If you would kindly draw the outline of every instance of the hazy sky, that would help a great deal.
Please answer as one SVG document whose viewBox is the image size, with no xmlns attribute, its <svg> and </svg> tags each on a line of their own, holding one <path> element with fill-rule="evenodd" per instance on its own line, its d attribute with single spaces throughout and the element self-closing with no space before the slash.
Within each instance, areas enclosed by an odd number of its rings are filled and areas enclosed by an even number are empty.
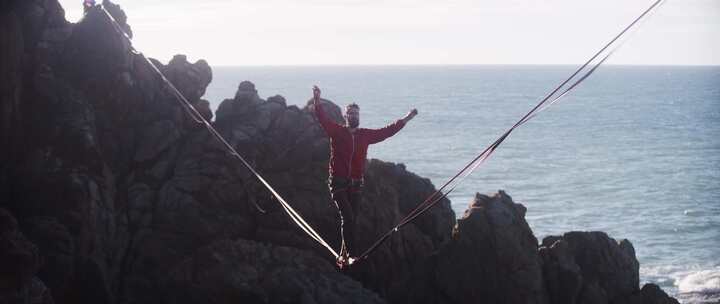
<svg viewBox="0 0 720 304">
<path fill-rule="evenodd" d="M 147 55 L 165 61 L 177 53 L 187 54 L 190 60 L 204 58 L 212 65 L 361 64 L 523 64 L 582 63 L 651 4 L 653 0 L 401 0 L 391 1 L 369 0 L 253 0 L 241 1 L 219 0 L 177 0 L 173 1 L 117 0 L 126 12 L 135 35 L 134 44 Z M 720 65 L 720 0 L 668 0 L 642 26 L 609 62 L 617 64 L 707 64 Z M 70 21 L 76 21 L 82 14 L 81 1 L 60 0 Z"/>
</svg>

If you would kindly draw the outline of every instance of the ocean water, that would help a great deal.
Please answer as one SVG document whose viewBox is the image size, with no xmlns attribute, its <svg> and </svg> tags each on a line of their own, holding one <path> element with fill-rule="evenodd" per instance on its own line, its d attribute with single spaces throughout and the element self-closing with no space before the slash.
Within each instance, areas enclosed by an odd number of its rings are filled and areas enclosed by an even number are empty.
<svg viewBox="0 0 720 304">
<path fill-rule="evenodd" d="M 528 208 L 527 219 L 538 239 L 574 230 L 603 230 L 616 239 L 627 238 L 634 244 L 641 267 L 641 281 L 655 283 L 685 302 L 695 302 L 704 297 L 720 298 L 720 67 L 604 66 L 563 100 L 514 132 L 486 163 L 461 185 L 450 197 L 455 214 L 461 215 L 476 192 L 489 193 L 502 189 Z M 405 164 L 409 170 L 431 179 L 436 186 L 441 185 L 535 105 L 547 93 L 574 70 L 576 66 L 346 66 L 300 67 L 215 67 L 213 80 L 205 96 L 215 109 L 222 99 L 233 97 L 239 81 L 252 80 L 263 99 L 280 93 L 291 104 L 303 106 L 311 96 L 311 86 L 317 84 L 323 89 L 323 96 L 341 105 L 356 101 L 361 106 L 361 126 L 381 127 L 417 107 L 419 115 L 394 137 L 371 147 L 368 157 Z"/>
</svg>

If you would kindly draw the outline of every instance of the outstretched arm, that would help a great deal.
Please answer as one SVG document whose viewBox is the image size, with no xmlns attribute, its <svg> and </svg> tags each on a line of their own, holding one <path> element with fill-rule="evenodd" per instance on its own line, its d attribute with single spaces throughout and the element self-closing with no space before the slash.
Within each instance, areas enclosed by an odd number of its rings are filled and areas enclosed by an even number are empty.
<svg viewBox="0 0 720 304">
<path fill-rule="evenodd" d="M 417 109 L 412 109 L 402 120 L 406 123 L 413 119 L 418 113 Z"/>
<path fill-rule="evenodd" d="M 394 123 L 380 129 L 374 129 L 368 130 L 369 143 L 374 144 L 382 141 L 392 136 L 398 132 L 404 127 L 406 123 L 413 119 L 418 113 L 417 109 L 413 109 L 403 118 L 398 120 Z"/>
<path fill-rule="evenodd" d="M 313 86 L 313 105 L 314 111 L 319 122 L 328 135 L 331 136 L 339 129 L 342 127 L 328 118 L 322 107 L 320 100 L 321 91 L 317 86 Z"/>
</svg>

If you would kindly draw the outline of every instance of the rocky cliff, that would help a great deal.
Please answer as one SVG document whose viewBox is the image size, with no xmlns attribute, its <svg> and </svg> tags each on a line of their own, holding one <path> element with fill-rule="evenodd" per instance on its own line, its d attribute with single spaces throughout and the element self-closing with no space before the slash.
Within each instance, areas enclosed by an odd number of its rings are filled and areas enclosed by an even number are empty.
<svg viewBox="0 0 720 304">
<path fill-rule="evenodd" d="M 543 240 L 541 247 L 524 219 L 525 209 L 502 192 L 492 197 L 478 195 L 462 219 L 457 221 L 446 199 L 391 238 L 367 260 L 342 273 L 338 272 L 331 257 L 294 225 L 266 190 L 203 127 L 192 120 L 156 72 L 118 34 L 101 11 L 92 9 L 79 23 L 68 23 L 56 0 L 10 1 L 0 4 L 0 249 L 0 303 L 415 303 L 673 303 L 653 284 L 639 289 L 637 261 L 629 241 L 616 242 L 603 233 L 575 232 Z M 330 201 L 326 184 L 328 144 L 309 107 L 288 106 L 282 95 L 262 99 L 251 82 L 240 82 L 236 95 L 223 101 L 214 115 L 202 97 L 213 73 L 206 61 L 191 63 L 179 54 L 166 65 L 152 61 L 207 120 L 213 118 L 216 129 L 337 249 L 339 243 L 337 210 Z M 371 160 L 367 165 L 365 194 L 357 223 L 358 247 L 367 247 L 435 189 L 429 180 L 408 172 L 403 165 Z M 104 4 L 126 32 L 131 33 L 124 11 L 106 0 Z M 337 119 L 340 108 L 327 101 Z"/>
</svg>

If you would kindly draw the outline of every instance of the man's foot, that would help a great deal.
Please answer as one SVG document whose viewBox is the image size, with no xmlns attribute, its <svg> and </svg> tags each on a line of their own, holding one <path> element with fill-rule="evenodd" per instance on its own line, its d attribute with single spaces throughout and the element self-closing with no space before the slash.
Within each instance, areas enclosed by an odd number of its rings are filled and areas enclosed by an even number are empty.
<svg viewBox="0 0 720 304">
<path fill-rule="evenodd" d="M 336 260 L 336 264 L 340 270 L 348 267 L 351 263 L 351 259 L 347 248 L 344 241 L 343 241 L 341 245 L 341 249 L 339 255 Z"/>
<path fill-rule="evenodd" d="M 348 266 L 349 266 L 348 259 L 346 256 L 340 255 L 336 260 L 336 264 L 339 269 L 342 270 Z"/>
<path fill-rule="evenodd" d="M 336 260 L 336 264 L 340 270 L 345 270 L 349 268 L 356 260 L 356 258 L 353 258 L 346 253 L 344 254 L 339 256 Z"/>
</svg>

